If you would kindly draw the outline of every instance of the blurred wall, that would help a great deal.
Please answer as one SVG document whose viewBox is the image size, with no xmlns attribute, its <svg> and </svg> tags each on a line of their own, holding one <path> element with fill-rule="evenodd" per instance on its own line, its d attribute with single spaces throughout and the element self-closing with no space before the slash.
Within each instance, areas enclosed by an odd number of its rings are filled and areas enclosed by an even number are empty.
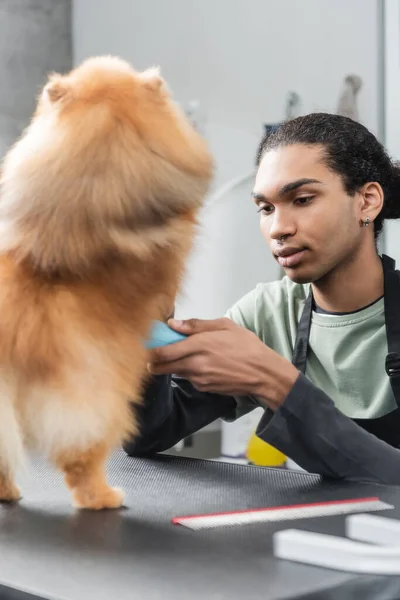
<svg viewBox="0 0 400 600">
<path fill-rule="evenodd" d="M 343 79 L 349 73 L 359 74 L 364 81 L 359 101 L 360 117 L 374 132 L 378 132 L 380 122 L 379 79 L 379 0 L 198 0 L 75 0 L 73 17 L 74 61 L 78 63 L 87 56 L 106 53 L 117 54 L 130 61 L 139 69 L 158 64 L 178 100 L 186 107 L 193 100 L 199 100 L 201 121 L 217 161 L 216 186 L 252 169 L 264 122 L 273 122 L 282 120 L 288 91 L 295 90 L 302 97 L 302 112 L 321 110 L 335 111 Z M 215 204 L 209 205 L 204 212 L 200 236 L 188 270 L 184 294 L 177 305 L 180 316 L 214 317 L 223 314 L 228 307 L 257 283 L 279 277 L 279 271 L 259 233 L 256 211 L 249 198 L 252 184 L 251 179 Z"/>
<path fill-rule="evenodd" d="M 69 70 L 72 64 L 71 0 L 0 0 L 0 155 L 3 156 L 8 147 L 15 141 L 29 121 L 36 104 L 36 97 L 49 72 Z"/>
</svg>

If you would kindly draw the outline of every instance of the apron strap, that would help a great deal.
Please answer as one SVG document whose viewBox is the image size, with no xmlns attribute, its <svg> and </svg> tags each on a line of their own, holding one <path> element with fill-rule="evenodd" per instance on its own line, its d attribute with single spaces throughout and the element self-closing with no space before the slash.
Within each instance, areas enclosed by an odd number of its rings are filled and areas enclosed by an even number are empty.
<svg viewBox="0 0 400 600">
<path fill-rule="evenodd" d="M 385 368 L 390 381 L 396 403 L 400 408 L 400 272 L 395 271 L 395 261 L 386 255 L 382 255 L 382 259 L 384 278 L 384 300 L 385 320 L 388 351 L 385 362 Z M 312 289 L 310 285 L 310 291 L 305 303 L 299 324 L 292 357 L 292 364 L 301 372 L 305 374 L 306 368 L 308 347 L 311 327 L 313 303 L 313 298 Z"/>
<path fill-rule="evenodd" d="M 382 259 L 384 275 L 384 296 L 385 316 L 386 332 L 388 348 L 388 353 L 386 357 L 385 365 L 386 372 L 389 377 L 392 390 L 397 404 L 400 408 L 400 273 L 395 270 L 395 261 L 386 255 L 382 255 Z"/>
<path fill-rule="evenodd" d="M 301 372 L 305 375 L 306 367 L 308 346 L 310 334 L 311 326 L 313 303 L 313 298 L 312 289 L 310 285 L 310 291 L 305 303 L 299 324 L 294 348 L 292 358 L 292 364 Z"/>
</svg>

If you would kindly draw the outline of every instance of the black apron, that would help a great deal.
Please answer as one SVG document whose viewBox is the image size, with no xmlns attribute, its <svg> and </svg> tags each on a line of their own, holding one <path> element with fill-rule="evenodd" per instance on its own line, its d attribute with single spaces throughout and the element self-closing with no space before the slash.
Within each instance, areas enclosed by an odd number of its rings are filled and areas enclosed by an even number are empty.
<svg viewBox="0 0 400 600">
<path fill-rule="evenodd" d="M 385 363 L 386 372 L 389 378 L 394 397 L 397 405 L 396 409 L 380 418 L 370 419 L 351 419 L 364 429 L 394 447 L 400 448 L 400 272 L 395 270 L 395 260 L 383 254 L 382 258 L 384 279 L 384 308 L 388 353 Z M 311 287 L 310 292 L 304 306 L 299 325 L 292 358 L 292 364 L 305 375 L 313 308 L 314 302 Z"/>
</svg>

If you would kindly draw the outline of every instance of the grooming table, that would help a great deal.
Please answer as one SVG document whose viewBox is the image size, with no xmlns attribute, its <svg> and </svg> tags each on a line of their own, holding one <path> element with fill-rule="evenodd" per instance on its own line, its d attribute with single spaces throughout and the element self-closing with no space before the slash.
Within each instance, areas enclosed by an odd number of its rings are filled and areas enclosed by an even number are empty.
<svg viewBox="0 0 400 600">
<path fill-rule="evenodd" d="M 75 511 L 70 505 L 70 497 L 59 475 L 40 460 L 35 460 L 22 481 L 24 498 L 17 506 L 0 506 L 0 600 L 27 600 L 41 598 L 56 600 L 191 600 L 320 598 L 324 600 L 357 598 L 387 600 L 400 598 L 400 578 L 376 576 L 363 577 L 274 559 L 272 555 L 272 533 L 280 529 L 295 527 L 344 535 L 344 516 L 196 531 L 170 524 L 173 516 L 217 511 L 375 496 L 396 506 L 395 510 L 385 512 L 384 516 L 400 518 L 400 488 L 372 485 L 321 482 L 319 477 L 303 473 L 173 457 L 161 455 L 153 459 L 132 459 L 120 451 L 114 454 L 109 465 L 110 482 L 125 487 L 127 509 L 97 513 Z"/>
</svg>

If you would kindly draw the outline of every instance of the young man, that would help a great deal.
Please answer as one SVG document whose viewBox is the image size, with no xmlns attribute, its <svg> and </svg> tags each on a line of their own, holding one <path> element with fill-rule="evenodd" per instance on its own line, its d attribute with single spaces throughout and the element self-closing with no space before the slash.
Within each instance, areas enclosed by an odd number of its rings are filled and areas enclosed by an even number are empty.
<svg viewBox="0 0 400 600">
<path fill-rule="evenodd" d="M 265 138 L 260 148 L 253 198 L 260 213 L 261 230 L 273 254 L 286 273 L 282 280 L 258 286 L 231 309 L 224 320 L 171 322 L 172 327 L 190 337 L 182 342 L 153 351 L 151 369 L 155 377 L 147 392 L 141 415 L 142 435 L 124 447 L 130 455 L 144 455 L 164 450 L 217 418 L 232 420 L 260 405 L 266 409 L 258 427 L 257 435 L 283 452 L 305 469 L 329 477 L 400 484 L 400 342 L 400 280 L 390 259 L 377 256 L 376 241 L 385 219 L 400 217 L 400 173 L 376 138 L 361 125 L 349 119 L 335 115 L 313 114 L 286 122 L 274 133 Z"/>
</svg>

